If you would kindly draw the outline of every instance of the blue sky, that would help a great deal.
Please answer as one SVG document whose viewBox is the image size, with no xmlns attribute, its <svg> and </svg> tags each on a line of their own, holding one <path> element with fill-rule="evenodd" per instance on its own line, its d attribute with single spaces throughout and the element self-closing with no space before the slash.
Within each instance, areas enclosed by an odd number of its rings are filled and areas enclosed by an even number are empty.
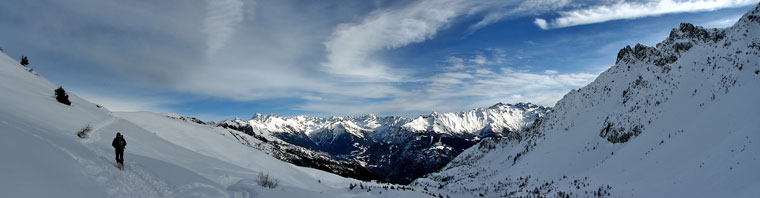
<svg viewBox="0 0 760 198">
<path fill-rule="evenodd" d="M 433 112 L 462 111 L 498 103 L 530 102 L 551 106 L 569 90 L 582 87 L 613 64 L 618 50 L 637 43 L 653 45 L 662 40 L 682 21 L 708 27 L 728 27 L 758 2 L 754 0 L 715 0 L 593 1 L 551 0 L 513 1 L 508 0 L 318 1 L 268 0 L 148 1 L 79 0 L 61 1 L 29 0 L 7 0 L 0 2 L 0 47 L 11 57 L 29 56 L 32 69 L 73 93 L 115 111 L 139 111 L 170 112 L 212 120 L 249 117 L 255 113 L 290 115 L 302 114 L 319 116 L 368 114 L 413 116 Z"/>
</svg>

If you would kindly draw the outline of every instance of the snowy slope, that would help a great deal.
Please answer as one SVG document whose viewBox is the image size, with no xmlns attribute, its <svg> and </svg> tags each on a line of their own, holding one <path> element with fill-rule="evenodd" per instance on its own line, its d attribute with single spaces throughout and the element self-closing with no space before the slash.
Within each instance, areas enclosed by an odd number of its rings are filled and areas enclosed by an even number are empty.
<svg viewBox="0 0 760 198">
<path fill-rule="evenodd" d="M 624 197 L 760 197 L 760 121 L 760 7 L 756 7 L 743 16 L 734 26 L 724 29 L 706 29 L 685 23 L 674 29 L 668 38 L 654 47 L 639 45 L 624 48 L 619 52 L 617 63 L 588 85 L 578 90 L 573 90 L 556 103 L 552 111 L 527 130 L 512 134 L 505 138 L 486 140 L 465 151 L 438 173 L 416 180 L 414 184 L 458 196 L 521 196 L 580 197 L 601 196 Z"/>
<path fill-rule="evenodd" d="M 233 136 L 237 132 L 175 119 L 162 115 L 150 113 L 112 113 L 70 93 L 71 107 L 58 103 L 53 96 L 53 91 L 57 86 L 44 79 L 29 72 L 10 57 L 0 54 L 0 143 L 0 197 L 307 197 L 419 197 L 423 195 L 417 191 L 377 190 L 369 192 L 361 190 L 348 190 L 349 184 L 359 182 L 314 169 L 298 167 L 278 160 L 261 151 L 240 144 Z M 117 130 L 124 134 L 128 144 L 125 154 L 126 170 L 122 172 L 115 167 L 113 148 L 109 145 Z M 255 183 L 259 172 L 267 173 L 280 181 L 280 187 L 273 189 L 263 188 Z M 80 139 L 74 133 L 90 123 L 93 129 L 88 138 Z"/>
<path fill-rule="evenodd" d="M 548 112 L 548 108 L 528 103 L 507 104 L 499 103 L 488 108 L 480 108 L 465 112 L 434 113 L 429 116 L 421 116 L 403 125 L 402 127 L 411 131 L 432 131 L 436 133 L 452 134 L 457 135 L 480 133 L 475 135 L 483 137 L 491 135 L 483 132 L 488 131 L 494 133 L 499 137 L 510 131 L 516 131 L 530 124 L 537 118 Z"/>
</svg>

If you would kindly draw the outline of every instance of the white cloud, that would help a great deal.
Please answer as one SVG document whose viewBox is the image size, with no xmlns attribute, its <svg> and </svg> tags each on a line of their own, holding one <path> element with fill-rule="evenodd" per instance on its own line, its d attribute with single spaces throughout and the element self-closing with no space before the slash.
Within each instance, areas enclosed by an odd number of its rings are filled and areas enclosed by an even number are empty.
<svg viewBox="0 0 760 198">
<path fill-rule="evenodd" d="M 383 52 L 433 39 L 450 26 L 461 27 L 458 23 L 481 19 L 472 29 L 476 29 L 513 16 L 524 16 L 551 11 L 570 4 L 568 0 L 423 0 L 393 4 L 374 11 L 348 9 L 341 11 L 331 9 L 341 3 L 328 2 L 329 6 L 311 6 L 302 2 L 267 2 L 267 9 L 256 9 L 257 20 L 249 20 L 252 3 L 242 0 L 202 1 L 178 6 L 173 2 L 158 5 L 109 3 L 111 9 L 102 9 L 104 1 L 88 1 L 84 3 L 59 3 L 65 8 L 51 7 L 45 12 L 29 14 L 25 24 L 39 24 L 37 29 L 5 28 L 23 34 L 45 35 L 27 39 L 11 39 L 38 41 L 52 49 L 78 55 L 80 59 L 98 63 L 89 66 L 102 66 L 124 78 L 113 80 L 114 75 L 88 74 L 103 79 L 85 81 L 100 86 L 103 82 L 145 89 L 153 93 L 168 91 L 197 96 L 239 101 L 251 101 L 276 98 L 303 99 L 307 103 L 297 109 L 333 113 L 338 113 L 459 111 L 467 108 L 488 106 L 498 102 L 528 101 L 551 105 L 571 88 L 581 87 L 596 75 L 588 73 L 563 73 L 556 71 L 527 71 L 520 65 L 503 69 L 496 67 L 522 63 L 516 59 L 532 57 L 511 49 L 508 58 L 505 50 L 485 49 L 478 55 L 448 56 L 448 64 L 437 68 L 410 68 L 405 65 L 393 65 L 383 57 Z M 165 111 L 169 101 L 158 98 L 90 97 L 85 97 L 116 111 Z M 77 35 L 87 27 L 112 27 L 108 32 L 120 33 L 105 37 L 90 35 L 63 38 L 59 35 Z M 78 17 L 56 20 L 55 10 L 75 10 Z M 55 27 L 68 29 L 60 32 L 43 31 Z M 90 20 L 79 19 L 98 19 L 96 25 L 90 25 Z M 355 23 L 345 23 L 346 19 L 356 18 Z M 57 39 L 40 39 L 50 35 Z M 552 25 L 544 19 L 547 29 Z M 198 31 L 200 20 L 203 30 Z M 614 45 L 615 50 L 624 45 Z M 80 42 L 83 37 L 89 42 Z"/>
<path fill-rule="evenodd" d="M 483 0 L 479 1 L 465 0 L 419 0 L 401 8 L 377 10 L 371 13 L 359 23 L 346 23 L 337 26 L 328 40 L 324 43 L 327 54 L 326 59 L 321 65 L 326 72 L 359 81 L 370 82 L 396 82 L 403 81 L 410 75 L 409 71 L 390 65 L 378 57 L 383 51 L 398 48 L 432 39 L 441 30 L 453 23 L 459 18 L 485 13 L 483 18 L 469 29 L 473 31 L 500 20 L 506 17 L 540 13 L 553 10 L 567 5 L 570 0 L 537 0 L 529 1 L 507 0 Z M 473 59 L 469 61 L 484 61 L 481 59 Z"/>
<path fill-rule="evenodd" d="M 404 76 L 399 74 L 384 63 L 372 56 L 378 52 L 384 50 L 397 48 L 432 38 L 438 31 L 466 10 L 466 1 L 451 0 L 453 1 L 421 1 L 413 3 L 409 6 L 395 10 L 382 10 L 373 12 L 360 23 L 356 24 L 342 24 L 337 27 L 329 40 L 324 43 L 327 51 L 327 62 L 322 64 L 329 73 L 359 78 L 370 81 L 400 81 Z"/>
<path fill-rule="evenodd" d="M 470 31 L 474 31 L 496 22 L 503 20 L 508 17 L 521 16 L 532 14 L 538 14 L 546 12 L 555 10 L 562 7 L 568 6 L 571 0 L 529 0 L 525 1 L 516 1 L 513 3 L 517 5 L 508 4 L 504 4 L 505 7 L 496 7 L 499 9 L 494 9 L 494 11 L 487 13 L 485 17 L 475 24 L 469 27 Z"/>
<path fill-rule="evenodd" d="M 507 54 L 504 50 L 496 48 L 488 48 L 482 51 L 477 51 L 471 56 L 466 60 L 463 57 L 449 56 L 445 58 L 445 65 L 441 67 L 444 71 L 451 71 L 464 69 L 469 68 L 475 68 L 480 65 L 495 65 L 504 64 L 507 58 Z"/>
<path fill-rule="evenodd" d="M 491 64 L 481 65 L 462 65 L 463 58 L 455 57 L 447 57 L 447 62 L 454 65 L 445 67 L 448 71 L 437 74 L 422 80 L 420 88 L 398 93 L 386 100 L 369 102 L 365 100 L 349 97 L 332 97 L 323 101 L 307 103 L 298 107 L 299 110 L 322 112 L 328 114 L 351 114 L 382 113 L 400 114 L 411 116 L 437 111 L 441 112 L 460 111 L 472 108 L 489 106 L 499 102 L 529 102 L 551 106 L 570 90 L 582 87 L 594 80 L 599 75 L 592 73 L 561 73 L 555 70 L 546 70 L 542 72 L 534 72 L 507 67 L 495 67 Z M 499 54 L 486 55 L 485 59 L 489 59 Z"/>
<path fill-rule="evenodd" d="M 214 54 L 215 52 L 224 47 L 227 41 L 235 31 L 237 27 L 243 20 L 243 2 L 240 0 L 207 0 L 207 15 L 204 21 L 204 27 L 202 31 L 206 33 L 208 37 L 207 40 L 207 48 L 206 52 L 209 56 Z"/>
<path fill-rule="evenodd" d="M 644 3 L 621 1 L 611 5 L 604 5 L 575 10 L 559 12 L 561 16 L 555 19 L 550 23 L 544 19 L 538 18 L 535 20 L 535 24 L 543 29 L 560 28 L 579 25 L 598 23 L 614 20 L 625 19 L 631 19 L 650 16 L 656 16 L 664 14 L 688 12 L 710 11 L 724 8 L 728 8 L 752 5 L 758 2 L 754 0 L 694 0 L 686 1 L 661 0 Z"/>
<path fill-rule="evenodd" d="M 372 113 L 382 114 L 387 113 L 398 115 L 411 116 L 437 111 L 441 112 L 460 111 L 473 108 L 490 106 L 498 102 L 530 102 L 538 104 L 551 106 L 570 90 L 579 88 L 594 80 L 598 74 L 585 73 L 543 74 L 517 70 L 510 68 L 501 68 L 486 74 L 474 72 L 442 73 L 428 80 L 424 89 L 410 91 L 405 94 L 394 97 L 384 101 L 370 102 L 354 98 L 333 98 L 329 100 L 317 102 L 310 102 L 300 106 L 296 109 L 302 110 L 320 112 L 328 114 L 349 114 L 354 115 Z"/>
<path fill-rule="evenodd" d="M 537 18 L 534 20 L 534 24 L 536 24 L 538 26 L 542 29 L 547 29 L 549 28 L 546 20 L 545 19 Z"/>
<path fill-rule="evenodd" d="M 463 69 L 468 66 L 465 66 L 464 63 L 464 59 L 458 57 L 452 56 L 448 56 L 450 57 L 447 57 L 445 62 L 449 64 L 449 65 L 442 68 L 445 70 L 456 70 Z"/>
<path fill-rule="evenodd" d="M 131 97 L 119 96 L 109 96 L 87 92 L 77 91 L 76 94 L 86 100 L 99 105 L 103 106 L 111 111 L 118 112 L 135 112 L 139 111 L 162 112 L 170 112 L 165 106 L 166 105 L 174 103 L 170 100 L 158 97 L 137 97 L 129 96 Z"/>
<path fill-rule="evenodd" d="M 485 12 L 493 13 L 498 12 L 512 12 L 506 7 L 518 5 L 520 9 L 512 10 L 518 13 L 524 12 L 536 7 L 528 7 L 523 5 L 530 5 L 521 1 L 484 0 L 480 1 L 462 0 L 420 0 L 403 7 L 394 9 L 383 9 L 372 12 L 359 23 L 347 23 L 337 26 L 332 35 L 324 44 L 327 52 L 326 62 L 322 63 L 325 71 L 329 73 L 360 79 L 364 81 L 403 81 L 408 73 L 392 66 L 377 58 L 377 54 L 385 50 L 394 49 L 431 39 L 441 30 L 446 28 L 458 18 Z"/>
<path fill-rule="evenodd" d="M 308 96 L 302 96 L 301 98 L 305 100 L 322 100 L 322 97 L 316 96 L 312 96 L 306 95 Z"/>
<path fill-rule="evenodd" d="M 699 25 L 710 28 L 723 28 L 731 26 L 738 21 L 741 16 L 742 15 L 737 15 L 732 17 L 717 19 L 705 22 Z"/>
<path fill-rule="evenodd" d="M 205 122 L 214 121 L 214 122 L 218 122 L 224 120 L 228 120 L 233 119 L 236 117 L 233 115 L 222 115 L 211 113 L 196 113 L 192 115 L 192 116 L 201 120 Z"/>
<path fill-rule="evenodd" d="M 488 61 L 487 60 L 485 56 L 481 54 L 477 54 L 476 56 L 471 59 L 470 58 L 470 62 L 480 65 L 484 64 Z"/>
</svg>

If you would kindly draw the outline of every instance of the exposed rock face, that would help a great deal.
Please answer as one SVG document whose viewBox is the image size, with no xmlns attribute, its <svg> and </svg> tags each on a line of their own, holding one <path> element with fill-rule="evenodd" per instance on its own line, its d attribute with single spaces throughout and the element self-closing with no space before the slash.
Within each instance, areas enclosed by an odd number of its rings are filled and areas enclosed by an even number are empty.
<svg viewBox="0 0 760 198">
<path fill-rule="evenodd" d="M 457 197 L 501 196 L 514 197 L 542 197 L 603 196 L 622 197 L 747 196 L 758 193 L 757 189 L 733 186 L 758 186 L 756 168 L 760 162 L 755 156 L 760 152 L 755 142 L 759 142 L 757 119 L 760 115 L 760 46 L 760 4 L 742 17 L 733 26 L 723 29 L 705 28 L 685 23 L 674 29 L 664 41 L 653 47 L 638 44 L 633 47 L 627 46 L 620 50 L 615 64 L 583 88 L 571 91 L 555 104 L 550 112 L 526 129 L 498 138 L 487 139 L 464 151 L 440 171 L 416 180 L 413 184 Z"/>
</svg>

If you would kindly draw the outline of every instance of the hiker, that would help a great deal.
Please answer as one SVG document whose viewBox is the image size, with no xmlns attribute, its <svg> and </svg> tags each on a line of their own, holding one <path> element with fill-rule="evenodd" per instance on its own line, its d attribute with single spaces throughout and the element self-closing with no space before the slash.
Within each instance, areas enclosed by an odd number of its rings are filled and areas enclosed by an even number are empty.
<svg viewBox="0 0 760 198">
<path fill-rule="evenodd" d="M 117 132 L 116 136 L 113 141 L 112 144 L 112 145 L 115 149 L 116 156 L 116 160 L 119 166 L 122 167 L 123 167 L 123 154 L 125 147 L 127 144 L 121 133 Z"/>
</svg>

